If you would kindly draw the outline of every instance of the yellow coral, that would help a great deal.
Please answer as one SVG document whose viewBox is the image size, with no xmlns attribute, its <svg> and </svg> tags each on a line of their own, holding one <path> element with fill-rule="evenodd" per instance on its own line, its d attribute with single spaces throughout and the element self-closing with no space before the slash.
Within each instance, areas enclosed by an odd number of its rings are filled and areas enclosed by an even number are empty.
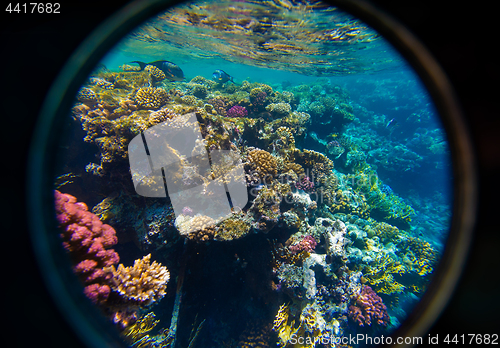
<svg viewBox="0 0 500 348">
<path fill-rule="evenodd" d="M 147 65 L 144 69 L 147 73 L 148 72 L 155 81 L 161 81 L 165 79 L 166 77 L 166 76 L 163 71 L 158 68 L 155 66 L 151 65 Z"/>
<path fill-rule="evenodd" d="M 120 294 L 123 298 L 136 303 L 141 307 L 146 307 L 161 299 L 167 293 L 165 292 L 170 276 L 169 271 L 163 266 L 155 261 L 150 265 L 151 253 L 142 258 L 134 261 L 134 266 L 130 267 L 125 267 L 120 263 L 117 270 L 113 265 L 108 268 L 113 274 L 111 287 Z"/>
<path fill-rule="evenodd" d="M 429 274 L 433 272 L 433 268 L 436 263 L 438 259 L 438 254 L 436 250 L 427 242 L 417 238 L 409 236 L 405 236 L 404 240 L 398 245 L 401 249 L 401 251 L 406 253 L 407 256 L 410 255 L 413 262 L 413 268 L 417 271 L 420 276 L 424 276 Z"/>
<path fill-rule="evenodd" d="M 147 109 L 158 109 L 168 101 L 168 95 L 166 91 L 160 88 L 148 87 L 143 87 L 138 90 L 135 97 L 138 106 Z"/>
<path fill-rule="evenodd" d="M 216 240 L 225 240 L 223 241 L 238 239 L 248 234 L 251 228 L 251 224 L 243 219 L 244 215 L 245 214 L 239 213 L 239 215 L 233 216 L 229 218 L 224 220 L 217 225 L 216 230 Z"/>
<path fill-rule="evenodd" d="M 297 176 L 300 179 L 305 176 L 305 172 L 303 167 L 299 164 L 295 163 L 286 163 L 284 166 L 283 171 L 284 173 L 288 173 L 290 171 L 294 172 Z"/>
<path fill-rule="evenodd" d="M 395 261 L 388 255 L 381 255 L 379 254 L 373 265 L 367 266 L 367 271 L 364 272 L 364 276 L 375 291 L 389 295 L 402 292 L 405 290 L 405 286 L 395 281 L 393 275 L 397 274 L 401 275 L 407 272 L 405 268 L 401 263 Z"/>
<path fill-rule="evenodd" d="M 277 163 L 275 158 L 268 152 L 264 150 L 258 149 L 254 149 L 248 153 L 247 158 L 250 165 L 251 169 L 257 172 L 260 178 L 264 180 L 269 177 L 273 178 L 277 173 Z"/>
<path fill-rule="evenodd" d="M 275 113 L 281 116 L 285 116 L 289 114 L 290 113 L 292 109 L 290 105 L 291 104 L 285 103 L 271 103 L 273 104 L 269 104 L 266 108 L 266 110 L 270 112 Z"/>
</svg>

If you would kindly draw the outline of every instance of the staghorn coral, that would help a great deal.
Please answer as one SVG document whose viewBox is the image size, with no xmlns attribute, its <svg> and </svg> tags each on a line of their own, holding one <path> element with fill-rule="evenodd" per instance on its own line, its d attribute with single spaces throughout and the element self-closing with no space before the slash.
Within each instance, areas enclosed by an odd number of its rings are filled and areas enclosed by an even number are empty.
<svg viewBox="0 0 500 348">
<path fill-rule="evenodd" d="M 347 190 L 343 191 L 340 189 L 338 189 L 333 196 L 333 201 L 330 197 L 329 201 L 330 205 L 329 208 L 330 212 L 335 213 L 339 212 L 347 214 L 356 215 L 362 218 L 368 218 L 370 215 L 370 206 L 367 204 L 363 194 L 359 193 L 355 193 L 351 191 Z"/>
<path fill-rule="evenodd" d="M 123 264 L 119 264 L 117 270 L 113 265 L 107 269 L 113 274 L 112 283 L 112 288 L 123 298 L 132 305 L 136 305 L 142 308 L 150 306 L 164 297 L 167 284 L 170 279 L 170 274 L 166 268 L 155 261 L 150 265 L 151 253 L 140 259 L 135 260 L 133 267 L 124 267 Z"/>
<path fill-rule="evenodd" d="M 368 283 L 374 287 L 377 292 L 388 295 L 401 293 L 405 290 L 405 286 L 395 280 L 393 275 L 402 275 L 407 272 L 406 268 L 399 262 L 394 260 L 387 254 L 382 254 L 378 253 L 376 258 L 370 265 L 364 266 L 364 276 Z M 368 243 L 368 249 L 371 243 Z"/>
<path fill-rule="evenodd" d="M 166 91 L 161 88 L 147 87 L 143 87 L 138 90 L 135 97 L 135 100 L 138 106 L 145 109 L 157 109 L 164 105 L 168 100 L 168 95 Z"/>
<path fill-rule="evenodd" d="M 349 306 L 349 317 L 352 321 L 357 322 L 359 326 L 364 326 L 365 324 L 369 326 L 373 323 L 378 325 L 387 326 L 390 320 L 387 311 L 387 309 L 382 300 L 369 286 L 364 285 L 359 296 L 355 299 L 354 305 Z"/>
<path fill-rule="evenodd" d="M 425 276 L 431 274 L 437 262 L 438 258 L 438 254 L 436 250 L 427 242 L 417 238 L 410 236 L 405 236 L 402 240 L 398 245 L 398 249 L 399 247 L 402 254 L 403 253 L 410 259 L 412 268 L 417 272 L 419 276 Z"/>
<path fill-rule="evenodd" d="M 153 80 L 154 81 L 161 81 L 165 79 L 166 77 L 165 73 L 161 70 L 155 66 L 151 65 L 147 65 L 144 69 L 144 71 L 148 72 Z"/>
<path fill-rule="evenodd" d="M 275 158 L 268 152 L 264 150 L 259 149 L 255 149 L 248 152 L 247 157 L 247 161 L 252 171 L 257 172 L 261 180 L 265 182 L 277 175 L 277 163 Z"/>
<path fill-rule="evenodd" d="M 64 194 L 56 190 L 55 193 L 55 205 L 56 217 L 60 227 L 63 231 L 61 235 L 64 247 L 69 253 L 75 265 L 74 272 L 81 278 L 85 285 L 84 292 L 94 303 L 104 303 L 108 298 L 110 291 L 109 283 L 113 274 L 104 268 L 113 265 L 119 262 L 119 255 L 112 249 L 107 249 L 117 243 L 115 231 L 111 226 L 102 223 L 97 216 L 89 211 L 85 203 L 77 202 L 75 197 L 68 194 Z"/>
</svg>

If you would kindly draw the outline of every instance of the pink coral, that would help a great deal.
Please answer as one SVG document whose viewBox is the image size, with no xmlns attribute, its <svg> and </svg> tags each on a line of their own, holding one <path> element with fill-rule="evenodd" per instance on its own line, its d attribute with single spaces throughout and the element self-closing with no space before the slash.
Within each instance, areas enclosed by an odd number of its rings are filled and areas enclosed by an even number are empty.
<svg viewBox="0 0 500 348">
<path fill-rule="evenodd" d="M 361 292 L 357 298 L 354 305 L 349 306 L 349 318 L 361 326 L 368 325 L 369 327 L 374 320 L 376 324 L 386 326 L 389 322 L 389 316 L 387 312 L 387 309 L 381 298 L 368 286 L 364 285 Z"/>
<path fill-rule="evenodd" d="M 307 235 L 298 243 L 289 247 L 290 250 L 294 253 L 300 253 L 301 251 L 312 252 L 315 248 L 317 244 L 316 240 L 311 235 Z"/>
<path fill-rule="evenodd" d="M 119 261 L 119 255 L 112 249 L 107 249 L 116 244 L 117 240 L 115 231 L 111 226 L 102 223 L 96 215 L 89 211 L 85 203 L 77 202 L 75 197 L 68 194 L 64 194 L 56 190 L 55 193 L 55 201 L 56 217 L 60 227 L 64 232 L 60 235 L 63 239 L 63 245 L 70 254 L 75 264 L 74 271 L 83 281 L 86 286 L 84 292 L 90 299 L 97 303 L 101 303 L 105 301 L 109 295 L 110 289 L 108 283 L 112 276 L 112 273 L 103 269 L 105 267 L 117 264 Z"/>
<path fill-rule="evenodd" d="M 248 116 L 248 112 L 245 107 L 239 106 L 240 105 L 235 105 L 228 110 L 226 116 L 231 118 L 244 117 Z"/>
<path fill-rule="evenodd" d="M 310 181 L 309 177 L 305 176 L 298 182 L 295 185 L 296 188 L 304 191 L 308 193 L 310 193 L 314 191 L 314 183 Z"/>
</svg>

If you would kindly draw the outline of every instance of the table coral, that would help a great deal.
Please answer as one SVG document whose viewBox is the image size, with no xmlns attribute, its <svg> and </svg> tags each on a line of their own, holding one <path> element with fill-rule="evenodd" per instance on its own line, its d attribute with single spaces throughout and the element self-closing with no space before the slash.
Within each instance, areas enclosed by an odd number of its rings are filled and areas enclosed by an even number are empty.
<svg viewBox="0 0 500 348">
<path fill-rule="evenodd" d="M 133 267 L 124 267 L 123 264 L 119 264 L 117 269 L 113 266 L 109 267 L 109 271 L 113 273 L 112 284 L 112 289 L 119 293 L 121 297 L 132 304 L 143 308 L 149 306 L 158 301 L 165 296 L 167 284 L 170 279 L 170 274 L 166 267 L 155 261 L 150 264 L 151 254 L 149 254 L 140 259 L 135 260 Z"/>
<path fill-rule="evenodd" d="M 56 190 L 55 193 L 55 207 L 56 215 L 59 226 L 63 231 L 61 235 L 64 247 L 69 253 L 75 264 L 74 271 L 83 281 L 85 285 L 84 292 L 94 303 L 102 303 L 106 301 L 110 292 L 109 282 L 112 277 L 112 273 L 103 268 L 114 265 L 119 262 L 119 255 L 112 249 L 107 249 L 116 244 L 117 240 L 114 229 L 110 226 L 101 222 L 97 216 L 89 211 L 85 203 L 77 202 L 76 198 L 68 194 L 64 194 Z"/>
<path fill-rule="evenodd" d="M 362 289 L 354 304 L 349 307 L 349 318 L 361 326 L 367 325 L 371 326 L 372 322 L 379 325 L 386 326 L 389 322 L 389 316 L 385 305 L 382 300 L 370 287 L 365 285 Z"/>
</svg>

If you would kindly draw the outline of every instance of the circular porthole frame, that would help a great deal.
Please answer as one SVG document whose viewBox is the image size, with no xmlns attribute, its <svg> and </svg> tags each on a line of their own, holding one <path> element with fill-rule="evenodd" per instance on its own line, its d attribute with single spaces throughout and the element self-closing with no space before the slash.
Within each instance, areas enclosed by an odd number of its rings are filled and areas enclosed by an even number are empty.
<svg viewBox="0 0 500 348">
<path fill-rule="evenodd" d="M 28 177 L 28 213 L 33 246 L 43 278 L 58 307 L 81 341 L 90 347 L 124 346 L 112 324 L 107 322 L 99 313 L 98 309 L 88 306 L 89 302 L 82 293 L 72 288 L 77 281 L 69 266 L 69 259 L 61 246 L 54 217 L 52 182 L 58 136 L 78 90 L 93 69 L 107 52 L 134 28 L 160 12 L 181 2 L 169 0 L 138 0 L 125 6 L 94 31 L 71 57 L 58 76 L 47 96 L 39 117 L 29 156 L 29 173 L 35 173 Z M 422 44 L 401 24 L 368 2 L 357 0 L 339 0 L 326 2 L 345 11 L 366 23 L 387 39 L 410 64 L 419 76 L 430 94 L 446 131 L 453 164 L 453 212 L 448 239 L 442 256 L 429 287 L 409 316 L 391 336 L 395 337 L 422 337 L 435 321 L 450 298 L 466 261 L 474 224 L 477 195 L 475 165 L 471 144 L 453 88 L 439 66 Z"/>
</svg>

